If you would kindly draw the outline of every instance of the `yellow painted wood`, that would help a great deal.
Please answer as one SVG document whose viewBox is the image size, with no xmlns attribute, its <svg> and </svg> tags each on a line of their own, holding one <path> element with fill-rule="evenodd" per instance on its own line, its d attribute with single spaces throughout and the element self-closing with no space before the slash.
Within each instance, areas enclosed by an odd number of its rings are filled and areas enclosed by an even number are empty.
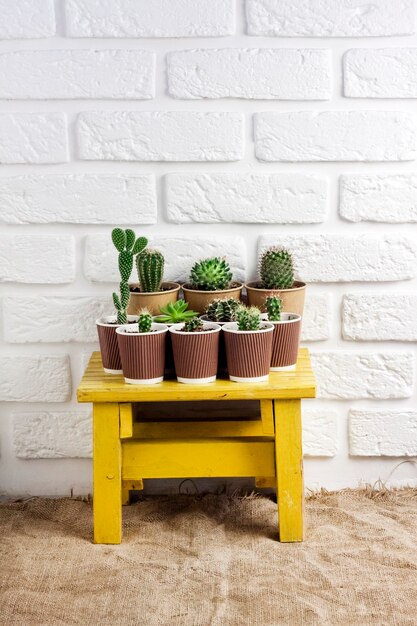
<svg viewBox="0 0 417 626">
<path fill-rule="evenodd" d="M 269 476 L 275 474 L 274 447 L 274 441 L 267 441 L 263 442 L 237 439 L 191 439 L 183 440 L 175 440 L 127 441 L 122 443 L 123 467 L 123 480 L 133 480 L 137 477 L 146 478 L 224 477 L 253 476 Z"/>
<path fill-rule="evenodd" d="M 133 414 L 132 405 L 129 403 L 119 403 L 120 417 L 120 439 L 131 438 L 133 435 Z"/>
<path fill-rule="evenodd" d="M 255 486 L 258 488 L 271 488 L 276 489 L 277 486 L 277 482 L 275 476 L 270 476 L 272 477 L 256 477 L 255 480 Z"/>
<path fill-rule="evenodd" d="M 214 383 L 202 385 L 184 385 L 175 381 L 167 381 L 154 385 L 131 385 L 124 382 L 123 376 L 105 374 L 102 366 L 100 353 L 94 352 L 78 389 L 77 395 L 79 402 L 127 402 L 174 401 L 219 400 L 301 398 L 315 396 L 315 382 L 307 349 L 301 348 L 298 355 L 297 368 L 294 372 L 271 372 L 268 382 L 253 384 L 235 383 L 228 380 L 218 379 Z"/>
<path fill-rule="evenodd" d="M 136 439 L 165 439 L 198 438 L 239 437 L 265 437 L 261 420 L 252 420 L 250 421 L 219 421 L 213 422 L 209 421 L 203 422 L 154 422 L 134 423 L 133 430 L 133 437 Z"/>
<path fill-rule="evenodd" d="M 275 432 L 274 420 L 273 405 L 273 400 L 261 400 L 260 402 L 262 425 L 264 434 L 274 436 Z"/>
<path fill-rule="evenodd" d="M 121 540 L 121 507 L 122 503 L 121 484 L 121 448 L 119 436 L 119 405 L 115 403 L 97 404 L 93 408 L 93 504 L 94 526 L 94 543 L 119 544 Z"/>
<path fill-rule="evenodd" d="M 295 542 L 303 540 L 303 469 L 302 446 L 301 400 L 275 400 L 274 406 L 276 438 L 275 439 L 277 491 L 280 542 Z"/>
<path fill-rule="evenodd" d="M 135 481 L 128 481 L 122 480 L 122 505 L 125 506 L 130 504 L 130 491 L 135 490 L 143 490 L 144 486 L 143 481 L 139 479 Z"/>
</svg>

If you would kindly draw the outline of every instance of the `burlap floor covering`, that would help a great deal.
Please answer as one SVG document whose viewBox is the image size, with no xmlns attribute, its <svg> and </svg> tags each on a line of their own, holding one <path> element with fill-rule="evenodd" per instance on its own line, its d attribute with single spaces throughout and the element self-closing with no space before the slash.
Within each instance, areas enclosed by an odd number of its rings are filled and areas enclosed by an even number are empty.
<svg viewBox="0 0 417 626">
<path fill-rule="evenodd" d="M 302 544 L 281 544 L 277 542 L 276 506 L 270 499 L 259 497 L 242 498 L 210 495 L 202 497 L 179 496 L 145 500 L 123 510 L 123 544 L 119 546 L 92 545 L 91 503 L 67 499 L 37 499 L 0 506 L 0 623 L 7 626 L 58 625 L 230 626 L 323 625 L 417 625 L 417 490 L 408 489 L 377 494 L 367 491 L 347 491 L 310 497 L 306 503 L 306 541 Z"/>
</svg>

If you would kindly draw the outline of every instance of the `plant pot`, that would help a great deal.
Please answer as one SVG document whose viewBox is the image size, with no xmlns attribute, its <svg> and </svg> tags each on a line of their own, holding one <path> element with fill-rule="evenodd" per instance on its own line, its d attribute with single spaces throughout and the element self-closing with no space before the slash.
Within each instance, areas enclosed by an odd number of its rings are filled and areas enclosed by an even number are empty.
<svg viewBox="0 0 417 626">
<path fill-rule="evenodd" d="M 273 335 L 274 326 L 268 322 L 261 322 L 261 330 L 253 331 L 240 331 L 236 322 L 231 322 L 223 326 L 226 349 L 227 364 L 230 380 L 236 382 L 260 382 L 268 380 L 269 375 L 272 351 Z"/>
<path fill-rule="evenodd" d="M 96 320 L 98 336 L 104 371 L 109 374 L 122 374 L 122 366 L 119 351 L 116 331 L 121 325 L 116 323 L 117 319 L 117 315 L 113 315 L 109 316 L 105 316 Z M 137 316 L 132 315 L 128 315 L 128 321 L 137 322 Z"/>
<path fill-rule="evenodd" d="M 219 335 L 222 328 L 217 324 L 206 322 L 203 327 L 206 330 L 202 332 L 183 332 L 184 324 L 176 324 L 170 327 L 169 331 L 171 336 L 175 367 L 176 374 L 178 382 L 189 384 L 200 384 L 214 382 L 216 378 L 218 363 Z"/>
<path fill-rule="evenodd" d="M 274 327 L 272 352 L 271 361 L 271 371 L 276 371 L 295 370 L 300 339 L 301 325 L 301 316 L 293 313 L 281 313 L 281 321 L 269 321 Z"/>
<path fill-rule="evenodd" d="M 279 289 L 275 290 L 271 289 L 264 289 L 260 287 L 260 283 L 256 281 L 246 284 L 247 300 L 249 306 L 255 306 L 261 309 L 261 311 L 265 311 L 265 301 L 268 296 L 278 296 L 283 302 L 283 312 L 292 312 L 302 316 L 303 315 L 306 284 L 302 282 L 296 281 L 291 289 Z"/>
<path fill-rule="evenodd" d="M 219 338 L 218 363 L 218 368 L 217 373 L 218 377 L 224 377 L 227 373 L 227 362 L 224 335 L 223 333 L 220 333 Z M 200 318 L 203 322 L 213 323 L 217 324 L 222 327 L 228 322 L 213 322 L 207 318 L 207 315 L 201 315 Z"/>
<path fill-rule="evenodd" d="M 138 333 L 138 324 L 124 325 L 119 327 L 116 331 L 125 382 L 131 384 L 153 384 L 162 382 L 164 374 L 166 333 L 168 332 L 168 328 L 165 324 L 152 323 L 151 331 L 146 333 Z"/>
<path fill-rule="evenodd" d="M 189 284 L 186 284 L 182 286 L 185 301 L 189 304 L 189 309 L 201 313 L 205 313 L 207 307 L 213 300 L 217 299 L 232 298 L 240 301 L 241 294 L 243 287 L 243 283 L 233 282 L 231 288 L 222 290 L 210 291 L 196 290 L 191 288 Z"/>
<path fill-rule="evenodd" d="M 180 285 L 175 282 L 164 282 L 160 285 L 163 289 L 157 292 L 139 292 L 132 291 L 132 288 L 139 288 L 139 284 L 130 284 L 130 299 L 128 307 L 128 313 L 137 315 L 141 309 L 147 308 L 152 315 L 156 315 L 160 314 L 160 307 L 166 305 L 171 302 L 173 303 L 177 301 L 180 289 Z"/>
</svg>

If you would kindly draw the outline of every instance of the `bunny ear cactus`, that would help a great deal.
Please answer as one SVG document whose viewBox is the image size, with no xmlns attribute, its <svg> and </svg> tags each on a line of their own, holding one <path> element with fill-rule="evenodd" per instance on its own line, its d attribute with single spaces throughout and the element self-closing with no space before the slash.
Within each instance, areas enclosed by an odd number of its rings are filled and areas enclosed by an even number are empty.
<svg viewBox="0 0 417 626">
<path fill-rule="evenodd" d="M 158 250 L 144 250 L 139 253 L 136 259 L 137 270 L 140 284 L 141 291 L 149 293 L 152 292 L 156 292 L 160 290 L 164 269 L 164 256 Z"/>
<path fill-rule="evenodd" d="M 268 321 L 280 321 L 281 317 L 282 305 L 283 305 L 282 301 L 279 297 L 275 296 L 271 296 L 266 299 L 265 303 L 268 315 Z"/>
<path fill-rule="evenodd" d="M 144 236 L 137 239 L 134 230 L 128 229 L 114 228 L 111 235 L 114 246 L 119 253 L 118 258 L 118 266 L 121 279 L 120 286 L 120 295 L 113 293 L 113 300 L 117 313 L 117 324 L 126 324 L 128 320 L 127 315 L 127 308 L 130 298 L 130 292 L 128 283 L 133 267 L 133 259 L 134 255 L 143 250 L 146 246 L 148 242 Z"/>
<path fill-rule="evenodd" d="M 232 298 L 228 299 L 217 299 L 212 301 L 207 308 L 206 313 L 209 320 L 215 322 L 230 322 L 235 321 L 236 317 L 236 310 L 240 307 L 240 302 L 235 299 Z"/>
<path fill-rule="evenodd" d="M 247 308 L 242 306 L 237 310 L 236 314 L 236 318 L 239 331 L 253 331 L 260 330 L 261 326 L 261 314 L 260 310 L 256 307 L 251 307 Z"/>
<path fill-rule="evenodd" d="M 150 313 L 147 309 L 142 309 L 139 314 L 138 319 L 138 327 L 139 333 L 146 333 L 151 331 L 152 325 L 152 317 Z"/>
<path fill-rule="evenodd" d="M 262 287 L 266 289 L 289 289 L 293 287 L 294 281 L 294 271 L 292 255 L 285 249 L 273 247 L 265 251 L 261 258 L 260 269 L 260 275 L 262 283 Z"/>
<path fill-rule="evenodd" d="M 195 263 L 191 270 L 190 277 L 190 283 L 193 289 L 205 291 L 215 291 L 228 288 L 232 279 L 232 273 L 229 265 L 226 260 L 218 257 L 214 257 L 200 261 Z"/>
</svg>

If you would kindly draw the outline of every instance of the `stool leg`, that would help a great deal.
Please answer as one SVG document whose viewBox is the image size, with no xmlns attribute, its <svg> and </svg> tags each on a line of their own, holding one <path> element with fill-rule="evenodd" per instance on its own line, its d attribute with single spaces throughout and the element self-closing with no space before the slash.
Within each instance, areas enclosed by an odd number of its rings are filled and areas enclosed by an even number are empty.
<svg viewBox="0 0 417 626">
<path fill-rule="evenodd" d="M 296 399 L 274 401 L 275 425 L 275 443 L 277 486 L 277 494 L 279 521 L 279 534 L 281 542 L 297 542 L 303 540 L 303 508 L 304 502 L 303 475 L 302 440 L 301 407 L 301 401 Z"/>
<path fill-rule="evenodd" d="M 119 405 L 115 403 L 95 403 L 93 407 L 93 498 L 94 532 L 94 542 L 102 544 L 119 544 L 121 540 L 122 505 L 121 480 L 121 447 L 119 435 Z"/>
</svg>

